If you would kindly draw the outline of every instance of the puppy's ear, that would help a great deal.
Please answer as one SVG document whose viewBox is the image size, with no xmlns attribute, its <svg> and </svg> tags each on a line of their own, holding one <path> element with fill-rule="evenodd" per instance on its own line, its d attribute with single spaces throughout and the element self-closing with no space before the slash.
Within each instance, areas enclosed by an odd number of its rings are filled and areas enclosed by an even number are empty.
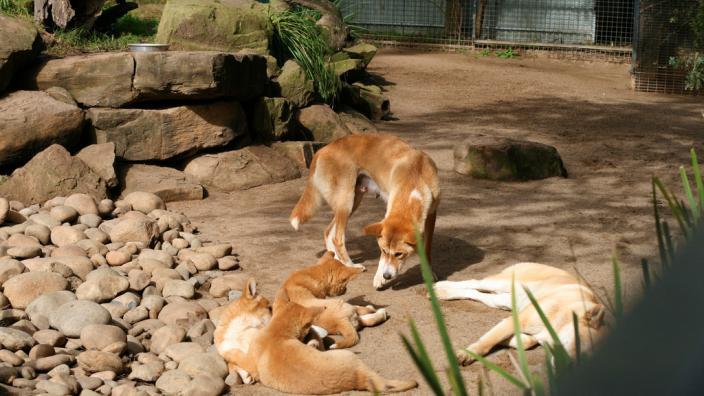
<svg viewBox="0 0 704 396">
<path fill-rule="evenodd" d="M 319 258 L 318 263 L 321 263 L 329 260 L 334 259 L 334 253 L 335 252 L 327 251 Z"/>
<path fill-rule="evenodd" d="M 368 225 L 363 228 L 363 231 L 365 235 L 370 235 L 378 237 L 380 237 L 382 232 L 383 226 L 382 222 L 376 222 L 378 223 L 373 223 Z"/>
<path fill-rule="evenodd" d="M 605 307 L 600 304 L 595 304 L 592 308 L 585 312 L 585 319 L 588 326 L 594 329 L 599 329 L 603 324 L 604 319 L 606 311 Z"/>
<path fill-rule="evenodd" d="M 251 299 L 257 296 L 257 288 L 256 281 L 254 278 L 250 278 L 247 282 L 247 283 L 244 290 L 244 296 L 247 298 Z"/>
</svg>

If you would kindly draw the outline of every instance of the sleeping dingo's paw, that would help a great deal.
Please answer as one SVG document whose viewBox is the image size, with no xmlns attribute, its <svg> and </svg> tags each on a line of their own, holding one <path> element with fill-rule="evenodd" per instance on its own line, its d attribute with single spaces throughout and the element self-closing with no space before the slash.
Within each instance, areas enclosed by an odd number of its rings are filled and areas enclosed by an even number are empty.
<svg viewBox="0 0 704 396">
<path fill-rule="evenodd" d="M 456 357 L 459 364 L 465 366 L 470 364 L 474 362 L 474 358 L 468 353 L 467 353 L 466 349 L 461 349 L 456 352 Z"/>
</svg>

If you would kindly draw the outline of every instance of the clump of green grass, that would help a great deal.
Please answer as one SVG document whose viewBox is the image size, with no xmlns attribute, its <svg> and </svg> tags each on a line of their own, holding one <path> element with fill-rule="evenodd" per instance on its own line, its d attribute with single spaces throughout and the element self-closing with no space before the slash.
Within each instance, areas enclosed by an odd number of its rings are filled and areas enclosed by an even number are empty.
<svg viewBox="0 0 704 396">
<path fill-rule="evenodd" d="M 511 59 L 516 58 L 520 55 L 510 47 L 504 50 L 499 50 L 495 51 L 495 55 L 500 58 L 505 59 Z"/>
<path fill-rule="evenodd" d="M 0 0 L 0 14 L 15 16 L 28 16 L 31 14 L 29 6 L 27 1 L 19 0 Z"/>
<path fill-rule="evenodd" d="M 86 53 L 113 51 L 121 51 L 127 49 L 128 44 L 149 42 L 153 42 L 158 22 L 154 20 L 147 20 L 134 17 L 128 14 L 117 20 L 110 32 L 98 32 L 79 29 L 58 30 L 54 32 L 55 42 L 47 49 L 47 53 L 54 56 L 65 56 Z"/>
<path fill-rule="evenodd" d="M 307 78 L 313 81 L 316 89 L 321 98 L 328 103 L 332 103 L 338 94 L 341 84 L 333 69 L 326 61 L 329 55 L 330 50 L 312 16 L 312 10 L 294 10 L 277 13 L 270 16 L 275 30 L 275 39 L 279 48 L 284 53 L 279 56 L 293 58 L 305 72 Z"/>
</svg>

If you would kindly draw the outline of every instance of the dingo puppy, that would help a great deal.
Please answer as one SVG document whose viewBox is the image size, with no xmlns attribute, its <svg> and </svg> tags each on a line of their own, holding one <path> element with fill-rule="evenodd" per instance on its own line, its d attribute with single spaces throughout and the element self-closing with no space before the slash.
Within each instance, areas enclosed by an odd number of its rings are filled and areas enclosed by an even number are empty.
<svg viewBox="0 0 704 396">
<path fill-rule="evenodd" d="M 552 345 L 552 339 L 534 307 L 523 290 L 523 285 L 532 292 L 557 333 L 561 342 L 572 357 L 576 354 L 575 335 L 572 314 L 577 314 L 581 348 L 585 352 L 590 351 L 593 343 L 600 339 L 605 310 L 604 306 L 599 303 L 593 291 L 566 271 L 545 265 L 533 263 L 520 263 L 508 267 L 498 274 L 479 280 L 455 281 L 442 281 L 435 284 L 434 288 L 440 300 L 469 299 L 481 302 L 491 307 L 507 310 L 511 310 L 511 294 L 512 280 L 515 275 L 517 306 L 523 345 L 528 348 L 545 343 Z M 511 347 L 516 347 L 512 318 L 508 316 L 466 349 L 480 355 L 487 355 L 495 345 L 506 344 Z M 458 361 L 465 366 L 475 360 L 461 349 L 457 354 Z"/>
<path fill-rule="evenodd" d="M 235 371 L 239 374 L 245 384 L 254 383 L 251 375 L 242 366 L 242 356 L 247 354 L 254 336 L 272 319 L 270 304 L 267 299 L 257 294 L 255 279 L 249 279 L 241 297 L 229 304 L 221 315 L 214 333 L 214 343 L 218 352 L 226 360 L 230 372 Z"/>
<path fill-rule="evenodd" d="M 386 380 L 368 367 L 352 352 L 347 350 L 335 350 L 322 352 L 301 342 L 310 329 L 312 324 L 325 309 L 321 307 L 307 308 L 295 303 L 289 302 L 276 310 L 271 321 L 254 339 L 247 354 L 245 367 L 249 367 L 250 373 L 263 384 L 283 392 L 307 394 L 329 394 L 355 390 L 361 390 L 385 392 L 401 392 L 418 386 L 415 381 Z"/>
<path fill-rule="evenodd" d="M 346 266 L 341 262 L 333 258 L 333 252 L 326 252 L 316 264 L 294 272 L 288 278 L 277 293 L 273 307 L 275 312 L 290 301 L 309 308 L 318 307 L 326 308 L 315 321 L 313 325 L 321 327 L 329 333 L 341 335 L 342 339 L 333 344 L 330 349 L 351 347 L 359 342 L 359 336 L 357 330 L 362 327 L 374 326 L 387 320 L 387 315 L 384 308 L 377 310 L 371 306 L 364 307 L 351 305 L 340 299 L 326 299 L 326 297 L 336 297 L 345 294 L 348 282 L 362 271 L 358 268 Z"/>
<path fill-rule="evenodd" d="M 379 289 L 396 277 L 407 257 L 416 250 L 415 226 L 423 227 L 423 242 L 429 259 L 440 193 L 436 165 L 423 151 L 416 150 L 395 136 L 386 134 L 357 134 L 347 136 L 334 141 L 317 152 L 312 160 L 309 177 L 304 191 L 290 216 L 291 225 L 296 230 L 312 216 L 322 200 L 326 201 L 333 211 L 333 219 L 323 233 L 327 250 L 333 252 L 336 258 L 349 266 L 363 266 L 353 264 L 346 249 L 345 242 L 346 226 L 349 218 L 359 205 L 364 194 L 369 191 L 382 197 L 387 203 L 386 215 L 382 221 L 364 226 L 364 234 L 376 236 L 381 252 L 378 268 L 373 281 L 374 288 Z"/>
</svg>

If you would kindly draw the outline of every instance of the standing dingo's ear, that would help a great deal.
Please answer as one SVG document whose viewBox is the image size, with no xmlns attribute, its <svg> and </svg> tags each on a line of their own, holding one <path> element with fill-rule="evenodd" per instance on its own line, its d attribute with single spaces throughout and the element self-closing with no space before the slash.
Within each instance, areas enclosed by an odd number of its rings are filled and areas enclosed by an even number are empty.
<svg viewBox="0 0 704 396">
<path fill-rule="evenodd" d="M 257 294 L 257 289 L 256 282 L 254 278 L 250 278 L 247 282 L 244 292 L 245 297 L 250 299 L 254 298 Z"/>
<path fill-rule="evenodd" d="M 378 223 L 373 223 L 368 225 L 363 228 L 363 231 L 365 235 L 370 235 L 378 237 L 381 236 L 381 231 L 382 233 L 383 226 L 382 222 L 376 222 Z"/>
</svg>

